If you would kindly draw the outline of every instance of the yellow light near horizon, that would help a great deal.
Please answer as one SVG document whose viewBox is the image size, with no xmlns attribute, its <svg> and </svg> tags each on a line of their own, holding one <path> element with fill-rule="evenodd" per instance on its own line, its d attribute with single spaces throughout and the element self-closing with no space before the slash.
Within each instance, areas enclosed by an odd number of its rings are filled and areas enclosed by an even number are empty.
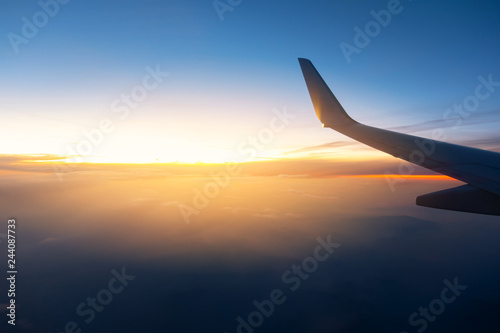
<svg viewBox="0 0 500 333">
<path fill-rule="evenodd" d="M 231 152 L 221 148 L 196 146 L 192 145 L 185 145 L 181 146 L 170 146 L 160 149 L 151 146 L 133 150 L 123 149 L 115 149 L 108 151 L 106 155 L 96 156 L 82 156 L 81 159 L 83 162 L 94 163 L 119 163 L 134 164 L 157 163 L 214 163 L 237 162 L 243 162 L 243 159 L 231 158 Z"/>
<path fill-rule="evenodd" d="M 286 153 L 288 149 L 269 149 L 257 152 L 257 157 L 250 154 L 241 154 L 235 149 L 197 144 L 190 142 L 184 142 L 174 145 L 157 145 L 153 146 L 149 144 L 130 146 L 125 145 L 121 146 L 115 146 L 110 149 L 86 156 L 67 157 L 64 161 L 69 162 L 104 163 L 143 164 L 156 163 L 184 163 L 188 164 L 201 163 L 223 163 L 234 162 L 238 163 L 267 160 L 286 159 L 307 159 L 311 157 L 308 153 L 290 155 Z M 355 151 L 350 151 L 346 148 L 338 148 L 337 151 L 318 157 L 322 159 L 341 161 L 353 161 L 387 157 L 387 155 L 378 151 L 370 150 L 361 154 Z"/>
</svg>

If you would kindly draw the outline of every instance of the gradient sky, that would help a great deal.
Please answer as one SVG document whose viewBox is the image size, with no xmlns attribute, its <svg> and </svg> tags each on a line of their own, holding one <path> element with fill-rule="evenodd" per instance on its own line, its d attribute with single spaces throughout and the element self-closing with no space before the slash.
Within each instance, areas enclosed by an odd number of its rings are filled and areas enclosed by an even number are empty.
<svg viewBox="0 0 500 333">
<path fill-rule="evenodd" d="M 353 333 L 364 332 L 418 333 L 408 318 L 441 295 L 445 279 L 469 286 L 434 322 L 429 322 L 427 332 L 498 332 L 500 253 L 498 217 L 434 209 L 415 205 L 416 196 L 460 185 L 458 181 L 418 168 L 391 188 L 383 174 L 397 174 L 402 162 L 321 126 L 315 114 L 297 59 L 309 57 L 353 119 L 367 124 L 426 137 L 441 129 L 449 142 L 500 151 L 500 88 L 495 84 L 473 112 L 465 116 L 449 109 L 472 98 L 482 79 L 500 81 L 499 63 L 500 2 L 403 0 L 388 24 L 348 61 L 340 48 L 341 43 L 355 44 L 355 33 L 374 20 L 372 13 L 392 8 L 388 1 L 269 1 L 245 0 L 220 17 L 211 0 L 70 1 L 16 51 L 10 42 L 41 9 L 37 1 L 3 0 L 0 7 L 0 256 L 7 254 L 6 221 L 14 216 L 18 231 L 17 331 L 7 324 L 7 279 L 0 283 L 0 332 L 64 332 L 68 322 L 75 321 L 84 332 L 238 332 L 238 317 L 247 317 L 276 287 L 285 290 L 287 299 L 254 333 L 275 332 Z M 76 311 L 81 303 L 105 289 L 114 271 L 123 268 L 136 278 L 88 323 Z M 283 282 L 282 275 L 311 256 L 321 238 L 329 237 L 341 246 L 292 292 Z M 126 107 L 121 97 L 145 85 L 151 88 L 136 107 Z M 78 160 L 71 151 L 86 141 L 85 132 L 94 133 L 90 152 Z M 271 135 L 258 150 L 252 150 L 248 139 L 263 134 Z M 147 76 L 157 69 L 165 73 L 157 87 Z M 289 114 L 279 132 L 268 130 L 285 113 Z M 251 163 L 190 163 L 231 161 Z M 95 137 L 96 127 L 107 133 Z"/>
<path fill-rule="evenodd" d="M 494 92 L 457 128 L 450 128 L 456 122 L 442 121 L 446 110 L 473 94 L 478 82 L 477 76 L 499 78 L 498 61 L 500 54 L 498 43 L 500 4 L 486 1 L 439 1 L 402 1 L 399 6 L 400 10 L 370 43 L 347 62 L 339 45 L 343 42 L 354 45 L 355 26 L 363 28 L 373 18 L 369 12 L 387 9 L 388 1 L 312 1 L 244 1 L 220 18 L 211 1 L 72 1 L 60 7 L 58 13 L 26 44 L 20 44 L 16 54 L 9 39 L 9 33 L 22 34 L 23 16 L 31 21 L 40 8 L 37 2 L 3 1 L 0 17 L 0 30 L 3 36 L 0 46 L 2 80 L 0 84 L 0 151 L 5 154 L 48 154 L 69 155 L 67 146 L 74 146 L 84 139 L 82 131 L 96 128 L 102 118 L 110 117 L 117 127 L 83 160 L 105 162 L 196 162 L 244 161 L 251 158 L 235 151 L 238 145 L 267 126 L 273 115 L 272 110 L 286 108 L 296 118 L 258 153 L 259 158 L 287 157 L 286 152 L 346 139 L 341 135 L 322 128 L 315 116 L 297 60 L 300 56 L 311 59 L 346 109 L 359 121 L 386 128 L 406 127 L 401 131 L 430 137 L 432 128 L 446 128 L 448 141 L 498 150 L 498 140 L 492 142 L 499 120 L 500 93 Z M 155 89 L 122 122 L 112 110 L 112 103 L 140 83 L 147 72 L 145 68 L 158 66 L 170 75 Z M 321 155 L 321 150 L 314 149 L 315 156 Z M 312 156 L 302 153 L 291 157 Z M 345 156 L 353 150 L 346 147 Z M 366 149 L 367 154 L 379 154 Z"/>
</svg>

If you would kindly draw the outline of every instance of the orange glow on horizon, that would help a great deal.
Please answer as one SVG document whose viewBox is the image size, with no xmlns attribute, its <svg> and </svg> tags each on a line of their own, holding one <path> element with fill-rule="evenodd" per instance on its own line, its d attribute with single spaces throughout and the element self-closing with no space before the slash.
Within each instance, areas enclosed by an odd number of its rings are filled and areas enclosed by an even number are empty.
<svg viewBox="0 0 500 333">
<path fill-rule="evenodd" d="M 417 179 L 438 180 L 455 180 L 454 178 L 444 175 L 409 175 L 389 174 L 375 174 L 371 175 L 341 175 L 337 177 L 344 177 L 365 178 L 383 178 L 390 177 L 408 179 Z"/>
</svg>

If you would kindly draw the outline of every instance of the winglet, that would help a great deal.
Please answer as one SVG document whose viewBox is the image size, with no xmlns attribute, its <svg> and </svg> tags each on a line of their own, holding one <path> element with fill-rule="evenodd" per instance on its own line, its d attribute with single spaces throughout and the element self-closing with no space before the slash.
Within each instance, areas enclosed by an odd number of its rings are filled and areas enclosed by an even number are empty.
<svg viewBox="0 0 500 333">
<path fill-rule="evenodd" d="M 345 111 L 309 59 L 299 58 L 299 62 L 316 112 L 317 116 L 322 123 L 324 127 L 328 127 L 337 130 L 341 129 L 356 123 Z"/>
</svg>

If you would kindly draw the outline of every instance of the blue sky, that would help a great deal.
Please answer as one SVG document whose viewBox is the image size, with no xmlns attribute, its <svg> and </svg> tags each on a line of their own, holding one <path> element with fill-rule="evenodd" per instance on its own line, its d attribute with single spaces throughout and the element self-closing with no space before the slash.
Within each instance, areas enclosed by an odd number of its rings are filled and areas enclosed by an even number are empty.
<svg viewBox="0 0 500 333">
<path fill-rule="evenodd" d="M 152 135 L 151 143 L 168 137 L 159 124 L 172 131 L 181 128 L 186 131 L 169 136 L 169 140 L 190 141 L 192 131 L 199 135 L 190 145 L 211 144 L 229 150 L 247 135 L 259 130 L 268 122 L 272 109 L 285 107 L 297 116 L 287 133 L 276 140 L 264 155 L 272 158 L 281 152 L 343 139 L 341 135 L 319 129 L 297 61 L 297 56 L 311 59 L 346 109 L 359 121 L 387 128 L 441 119 L 448 108 L 474 93 L 480 75 L 500 80 L 498 39 L 500 4 L 494 2 L 400 1 L 398 14 L 392 14 L 391 21 L 348 63 L 339 45 L 343 42 L 354 45 L 355 27 L 363 29 L 373 18 L 369 12 L 387 10 L 389 1 L 288 2 L 282 1 L 243 1 L 232 10 L 224 12 L 222 21 L 211 1 L 72 1 L 60 6 L 57 14 L 26 44 L 19 45 L 19 53 L 14 52 L 8 33 L 22 34 L 23 16 L 33 22 L 33 15 L 41 9 L 38 3 L 8 0 L 2 4 L 0 29 L 4 37 L 0 45 L 2 80 L 0 113 L 3 125 L 2 138 L 16 137 L 18 145 L 0 146 L 4 153 L 64 153 L 64 146 L 79 139 L 82 129 L 92 127 L 108 110 L 115 99 L 141 81 L 147 66 L 159 66 L 171 75 L 140 106 L 137 112 L 113 134 L 116 141 Z M 449 140 L 457 142 L 488 138 L 495 134 L 499 119 L 500 93 L 492 93 L 459 128 L 450 131 Z M 93 153 L 104 157 L 116 149 L 115 142 L 111 139 Z M 481 121 L 472 119 L 481 112 L 489 112 Z M 153 124 L 158 125 L 158 131 L 144 129 Z M 424 130 L 420 135 L 429 136 Z"/>
</svg>

